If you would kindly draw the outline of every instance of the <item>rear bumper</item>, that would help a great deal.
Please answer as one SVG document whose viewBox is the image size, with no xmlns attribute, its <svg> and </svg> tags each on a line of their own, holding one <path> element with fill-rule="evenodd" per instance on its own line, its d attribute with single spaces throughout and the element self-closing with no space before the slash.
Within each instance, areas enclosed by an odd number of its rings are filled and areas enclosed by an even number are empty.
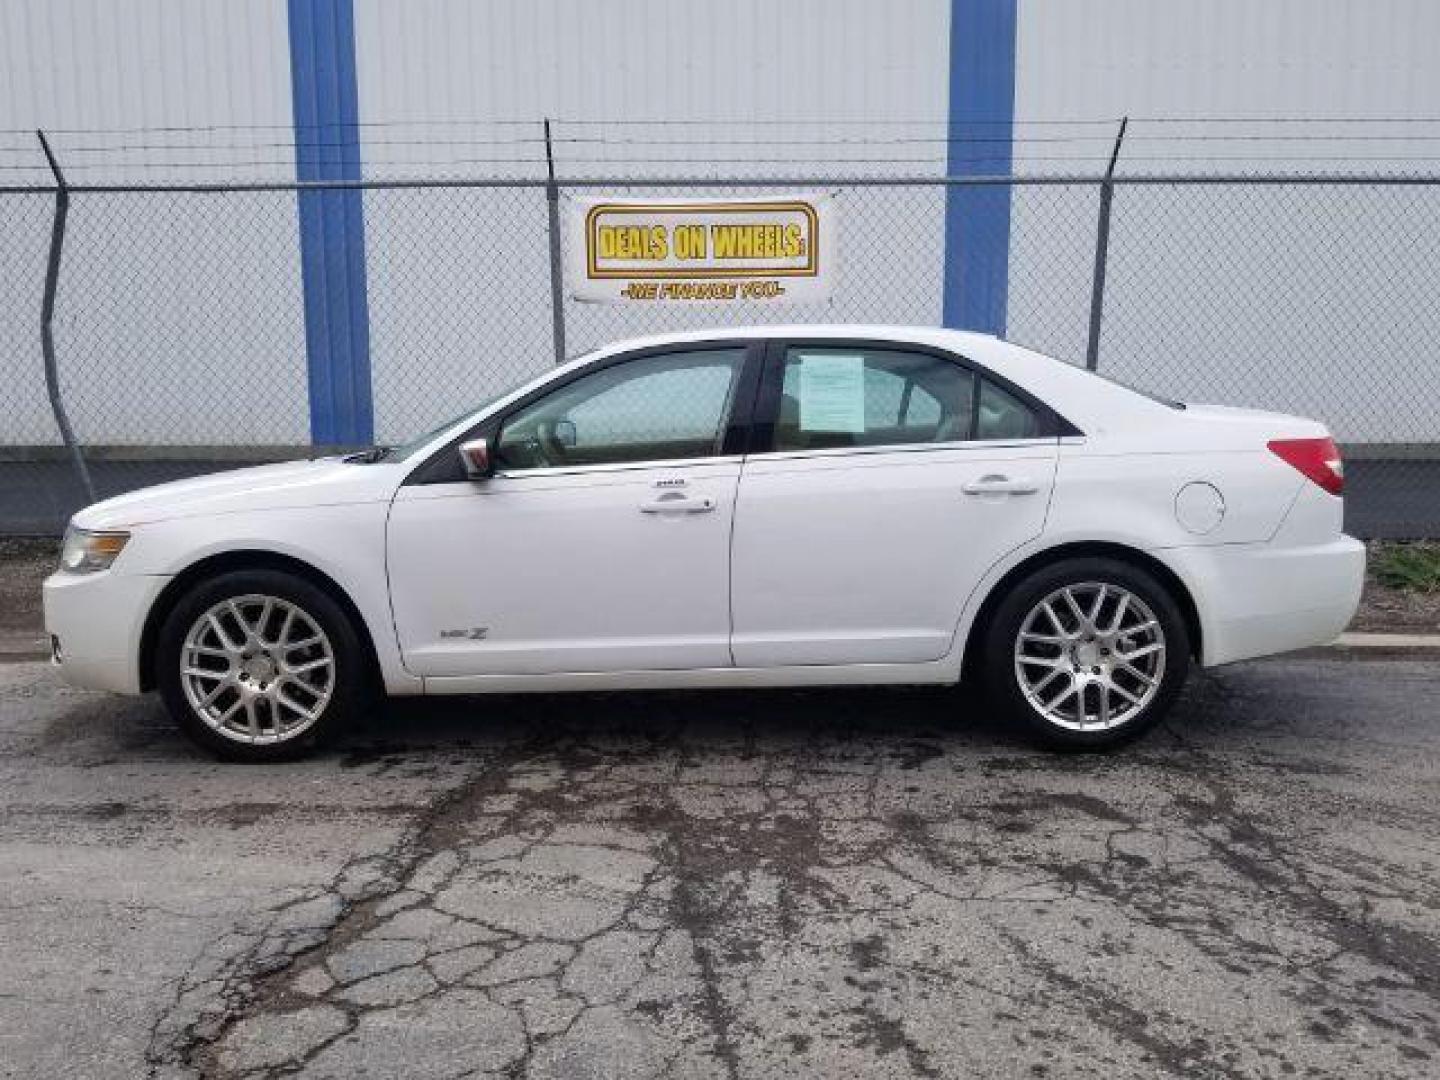
<svg viewBox="0 0 1440 1080">
<path fill-rule="evenodd" d="M 1189 585 L 1201 622 L 1204 667 L 1331 643 L 1350 622 L 1358 606 L 1364 577 L 1365 551 L 1363 543 L 1344 535 L 1322 544 L 1295 546 L 1268 544 L 1222 545 L 1167 550 L 1163 556 Z"/>
<path fill-rule="evenodd" d="M 46 632 L 59 642 L 53 661 L 67 683 L 83 688 L 133 694 L 141 691 L 138 661 L 140 640 L 147 615 L 169 577 L 146 575 L 116 575 L 112 570 L 89 574 L 55 573 L 44 582 L 43 593 Z"/>
</svg>

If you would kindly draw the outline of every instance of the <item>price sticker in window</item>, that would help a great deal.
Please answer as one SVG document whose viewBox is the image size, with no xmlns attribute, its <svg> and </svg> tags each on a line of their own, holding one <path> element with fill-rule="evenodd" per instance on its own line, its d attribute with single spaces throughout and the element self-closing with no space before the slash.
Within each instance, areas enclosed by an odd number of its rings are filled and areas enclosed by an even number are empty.
<svg viewBox="0 0 1440 1080">
<path fill-rule="evenodd" d="M 799 421 L 801 430 L 807 432 L 842 433 L 863 433 L 865 429 L 865 386 L 863 357 L 827 354 L 809 355 L 800 354 Z"/>
</svg>

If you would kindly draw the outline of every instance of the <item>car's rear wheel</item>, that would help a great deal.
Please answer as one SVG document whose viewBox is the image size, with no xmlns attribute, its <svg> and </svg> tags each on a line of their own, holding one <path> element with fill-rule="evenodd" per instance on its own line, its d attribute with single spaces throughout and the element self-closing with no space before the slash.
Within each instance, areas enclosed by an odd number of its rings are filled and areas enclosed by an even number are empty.
<svg viewBox="0 0 1440 1080">
<path fill-rule="evenodd" d="M 1103 558 L 1079 558 L 1045 566 L 1017 584 L 1001 601 L 991 621 L 985 644 L 985 674 L 991 694 L 1043 742 L 1063 749 L 1102 749 L 1131 740 L 1158 722 L 1169 709 L 1187 676 L 1190 648 L 1185 619 L 1174 597 L 1153 575 L 1129 563 Z"/>
<path fill-rule="evenodd" d="M 362 667 L 365 655 L 348 615 L 327 593 L 302 578 L 276 570 L 231 571 L 196 586 L 179 600 L 162 625 L 157 647 L 157 681 L 168 709 L 186 735 L 211 752 L 231 760 L 283 760 L 302 754 L 333 733 L 359 706 L 365 681 Z"/>
</svg>

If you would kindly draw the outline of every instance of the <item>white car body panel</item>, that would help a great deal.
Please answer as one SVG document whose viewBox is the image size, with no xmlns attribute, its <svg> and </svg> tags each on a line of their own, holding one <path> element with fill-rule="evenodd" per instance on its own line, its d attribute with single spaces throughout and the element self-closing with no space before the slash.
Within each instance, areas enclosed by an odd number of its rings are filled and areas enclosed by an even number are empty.
<svg viewBox="0 0 1440 1080">
<path fill-rule="evenodd" d="M 1267 450 L 1116 455 L 1087 452 L 1088 447 L 1062 446 L 1047 534 L 1073 536 L 1094 534 L 1097 539 L 1115 529 L 1122 529 L 1126 543 L 1148 551 L 1181 546 L 1264 542 L 1274 535 L 1306 479 Z M 1213 531 L 1200 535 L 1187 531 L 1176 518 L 1175 503 L 1178 491 L 1191 481 L 1211 484 L 1224 494 L 1224 516 Z"/>
<path fill-rule="evenodd" d="M 1041 533 L 1055 473 L 1056 447 L 1054 438 L 1029 445 L 981 443 L 903 448 L 878 452 L 825 451 L 759 455 L 745 464 L 733 544 L 733 655 L 739 667 L 935 662 L 949 653 L 958 615 L 977 581 L 994 562 Z M 987 476 L 1025 482 L 1030 491 L 968 494 L 964 489 Z"/>
<path fill-rule="evenodd" d="M 181 519 L 288 509 L 316 511 L 326 507 L 362 503 L 388 504 L 407 470 L 381 466 L 374 471 L 354 468 L 335 458 L 248 467 L 167 483 L 124 494 L 88 507 L 76 515 L 75 523 L 83 528 L 98 529 L 129 527 Z"/>
<path fill-rule="evenodd" d="M 1210 666 L 1330 642 L 1342 632 L 1358 607 L 1364 576 L 1364 545 L 1340 532 L 1341 502 L 1308 482 L 1303 484 L 1277 533 L 1262 544 L 1188 545 L 1155 552 L 1190 589 L 1205 635 L 1202 662 Z"/>
<path fill-rule="evenodd" d="M 1363 546 L 1341 534 L 1341 503 L 1264 448 L 1267 439 L 1323 437 L 1323 424 L 1277 414 L 1204 406 L 1175 411 L 1036 353 L 986 336 L 940 329 L 874 326 L 774 326 L 678 334 L 621 342 L 544 375 L 442 431 L 409 462 L 358 465 L 329 460 L 245 469 L 145 489 L 88 507 L 73 519 L 78 528 L 131 530 L 132 539 L 109 571 L 55 575 L 45 584 L 46 627 L 62 642 L 64 676 L 79 685 L 128 693 L 141 689 L 140 648 L 149 612 L 171 581 L 210 556 L 261 551 L 307 564 L 341 589 L 365 622 L 387 690 L 394 694 L 699 686 L 757 686 L 956 681 L 973 622 L 991 591 L 1027 559 L 1069 544 L 1120 545 L 1167 568 L 1190 593 L 1201 635 L 1201 663 L 1216 664 L 1330 641 L 1354 613 L 1363 572 Z M 1028 445 L 970 444 L 740 456 L 683 462 L 532 472 L 466 484 L 406 485 L 415 466 L 477 422 L 558 376 L 610 356 L 657 345 L 786 337 L 884 341 L 950 350 L 1040 398 L 1085 434 Z M 1191 482 L 1211 484 L 1223 495 L 1223 518 L 1201 535 L 1177 520 L 1176 497 Z M 715 500 L 713 513 L 642 515 L 638 505 L 678 478 L 691 496 Z M 1025 495 L 966 497 L 964 484 L 990 473 L 1013 476 L 1021 471 L 1038 489 Z M 480 638 L 441 634 L 487 627 Z"/>
<path fill-rule="evenodd" d="M 64 640 L 62 671 L 68 682 L 78 686 L 128 694 L 139 693 L 141 685 L 137 656 L 147 614 L 169 581 L 169 577 L 111 572 L 83 575 L 55 573 L 44 584 L 45 623 L 49 632 Z"/>
<path fill-rule="evenodd" d="M 538 675 L 556 671 L 708 668 L 730 664 L 729 543 L 740 465 L 737 461 L 681 462 L 658 467 L 545 470 L 497 476 L 485 482 L 402 487 L 391 511 L 389 569 L 397 631 L 409 670 L 426 678 L 468 675 Z M 646 512 L 640 508 L 660 501 L 674 510 Z M 690 513 L 692 502 L 711 509 Z"/>
<path fill-rule="evenodd" d="M 144 583 L 135 595 L 143 599 L 146 612 L 172 578 L 203 559 L 239 552 L 269 553 L 308 564 L 342 588 L 366 623 L 386 689 L 393 694 L 420 693 L 424 685 L 400 663 L 384 570 L 386 521 L 391 497 L 404 472 L 386 467 L 358 468 L 328 460 L 259 467 L 171 483 L 103 502 L 78 513 L 75 524 L 92 529 L 130 528 L 144 543 L 129 543 L 110 571 L 92 575 L 55 574 L 46 584 L 46 627 L 63 641 L 68 675 L 93 652 L 86 609 L 102 610 L 110 605 L 97 594 L 123 580 Z M 128 622 L 127 638 L 113 643 L 105 655 L 128 656 L 128 664 L 111 668 L 113 680 L 98 688 L 137 693 L 142 683 L 138 662 L 145 611 Z M 83 608 L 67 619 L 61 597 L 74 592 Z M 83 600 L 87 588 L 97 596 Z"/>
</svg>

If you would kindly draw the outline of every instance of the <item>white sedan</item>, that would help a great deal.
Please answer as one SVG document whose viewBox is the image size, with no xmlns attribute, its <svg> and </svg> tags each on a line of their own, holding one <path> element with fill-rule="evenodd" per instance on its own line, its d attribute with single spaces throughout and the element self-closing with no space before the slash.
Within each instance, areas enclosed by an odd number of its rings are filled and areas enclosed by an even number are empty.
<svg viewBox="0 0 1440 1080">
<path fill-rule="evenodd" d="M 343 727 L 375 692 L 397 695 L 617 689 L 983 683 L 989 700 L 1053 745 L 1096 749 L 1129 739 L 1158 721 L 1174 700 L 1192 662 L 1211 666 L 1331 641 L 1354 615 L 1363 577 L 1364 547 L 1342 533 L 1342 464 L 1327 430 L 1315 421 L 1271 413 L 1159 401 L 989 335 L 928 328 L 805 325 L 673 334 L 609 346 L 559 368 L 405 445 L 343 457 L 252 468 L 154 487 L 98 503 L 76 514 L 43 597 L 55 664 L 74 685 L 132 694 L 158 688 L 179 726 L 206 747 L 229 758 L 268 759 L 295 754 Z"/>
</svg>

